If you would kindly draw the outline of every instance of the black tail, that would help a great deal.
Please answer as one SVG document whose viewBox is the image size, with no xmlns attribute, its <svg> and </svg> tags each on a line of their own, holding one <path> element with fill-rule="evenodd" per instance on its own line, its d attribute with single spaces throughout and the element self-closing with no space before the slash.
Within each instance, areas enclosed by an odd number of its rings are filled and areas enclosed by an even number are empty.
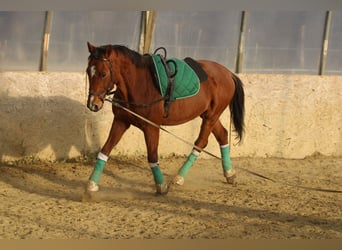
<svg viewBox="0 0 342 250">
<path fill-rule="evenodd" d="M 233 123 L 236 131 L 238 135 L 237 136 L 240 142 L 242 138 L 244 131 L 244 113 L 245 109 L 244 104 L 244 93 L 243 84 L 239 77 L 233 74 L 232 76 L 235 83 L 235 92 L 232 101 L 230 105 L 231 118 L 233 119 Z"/>
</svg>

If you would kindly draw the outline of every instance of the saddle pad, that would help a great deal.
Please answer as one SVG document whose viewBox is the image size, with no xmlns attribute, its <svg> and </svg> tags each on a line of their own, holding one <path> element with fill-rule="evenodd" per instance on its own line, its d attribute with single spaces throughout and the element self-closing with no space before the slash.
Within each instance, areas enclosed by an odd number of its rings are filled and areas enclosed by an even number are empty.
<svg viewBox="0 0 342 250">
<path fill-rule="evenodd" d="M 205 81 L 207 81 L 208 77 L 207 73 L 206 73 L 198 62 L 190 57 L 186 57 L 184 60 L 196 73 L 201 83 Z"/>
<path fill-rule="evenodd" d="M 175 58 L 171 58 L 167 60 L 173 60 L 177 65 L 177 72 L 175 76 L 174 83 L 174 91 L 171 100 L 173 100 L 190 97 L 195 95 L 199 92 L 200 86 L 200 81 L 197 75 L 191 67 L 187 63 L 182 60 Z M 168 80 L 169 82 L 168 76 L 160 55 L 151 54 L 154 63 L 157 81 L 161 92 L 162 96 L 165 96 L 168 86 Z M 175 72 L 175 67 L 173 63 L 168 63 L 170 68 L 173 73 Z"/>
</svg>

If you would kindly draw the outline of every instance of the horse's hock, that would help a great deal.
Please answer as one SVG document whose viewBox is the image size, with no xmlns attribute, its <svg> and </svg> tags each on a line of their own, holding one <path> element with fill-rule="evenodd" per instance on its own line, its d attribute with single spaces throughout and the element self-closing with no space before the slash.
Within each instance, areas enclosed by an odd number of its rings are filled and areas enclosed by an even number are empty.
<svg viewBox="0 0 342 250">
<path fill-rule="evenodd" d="M 87 90 L 85 73 L 42 72 L 0 72 L 0 161 L 9 161 L 29 157 L 50 160 L 78 157 L 82 154 L 97 152 L 106 139 L 113 119 L 110 104 L 106 103 L 104 109 L 95 115 L 86 109 Z M 246 116 L 246 133 L 242 144 L 234 146 L 236 141 L 231 142 L 232 147 L 231 152 L 232 157 L 268 157 L 301 158 L 318 153 L 328 156 L 342 156 L 342 112 L 340 108 L 342 104 L 342 76 L 280 75 L 241 74 L 239 76 L 244 83 Z M 147 155 L 142 132 L 131 126 L 112 153 L 117 154 L 130 155 Z M 188 153 L 191 147 L 165 133 L 161 132 L 159 152 L 161 156 L 178 155 L 184 155 Z M 168 128 L 172 132 L 191 142 L 196 139 L 199 127 L 200 118 L 182 125 Z M 211 135 L 207 150 L 219 156 L 216 140 Z M 229 112 L 227 108 L 221 117 L 222 123 L 228 127 L 229 123 Z M 211 157 L 202 154 L 203 159 Z M 236 137 L 233 133 L 232 140 Z"/>
</svg>

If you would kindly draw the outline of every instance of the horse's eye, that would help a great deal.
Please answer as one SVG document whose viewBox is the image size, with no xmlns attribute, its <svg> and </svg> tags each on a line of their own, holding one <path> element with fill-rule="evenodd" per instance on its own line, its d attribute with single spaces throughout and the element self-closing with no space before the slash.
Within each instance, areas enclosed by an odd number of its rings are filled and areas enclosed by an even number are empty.
<svg viewBox="0 0 342 250">
<path fill-rule="evenodd" d="M 103 72 L 99 75 L 103 78 L 107 77 L 106 76 L 106 73 L 104 72 Z"/>
</svg>

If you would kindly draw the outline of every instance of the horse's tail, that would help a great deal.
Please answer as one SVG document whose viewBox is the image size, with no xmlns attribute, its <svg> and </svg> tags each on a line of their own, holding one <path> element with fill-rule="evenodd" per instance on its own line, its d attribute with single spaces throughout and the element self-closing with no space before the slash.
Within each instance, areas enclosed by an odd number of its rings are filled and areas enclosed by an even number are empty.
<svg viewBox="0 0 342 250">
<path fill-rule="evenodd" d="M 241 141 L 244 131 L 244 113 L 245 109 L 244 104 L 244 93 L 243 84 L 239 77 L 232 73 L 232 77 L 235 83 L 235 92 L 232 100 L 230 106 L 230 111 L 234 126 L 237 133 L 237 138 L 239 139 L 239 143 Z"/>
</svg>

